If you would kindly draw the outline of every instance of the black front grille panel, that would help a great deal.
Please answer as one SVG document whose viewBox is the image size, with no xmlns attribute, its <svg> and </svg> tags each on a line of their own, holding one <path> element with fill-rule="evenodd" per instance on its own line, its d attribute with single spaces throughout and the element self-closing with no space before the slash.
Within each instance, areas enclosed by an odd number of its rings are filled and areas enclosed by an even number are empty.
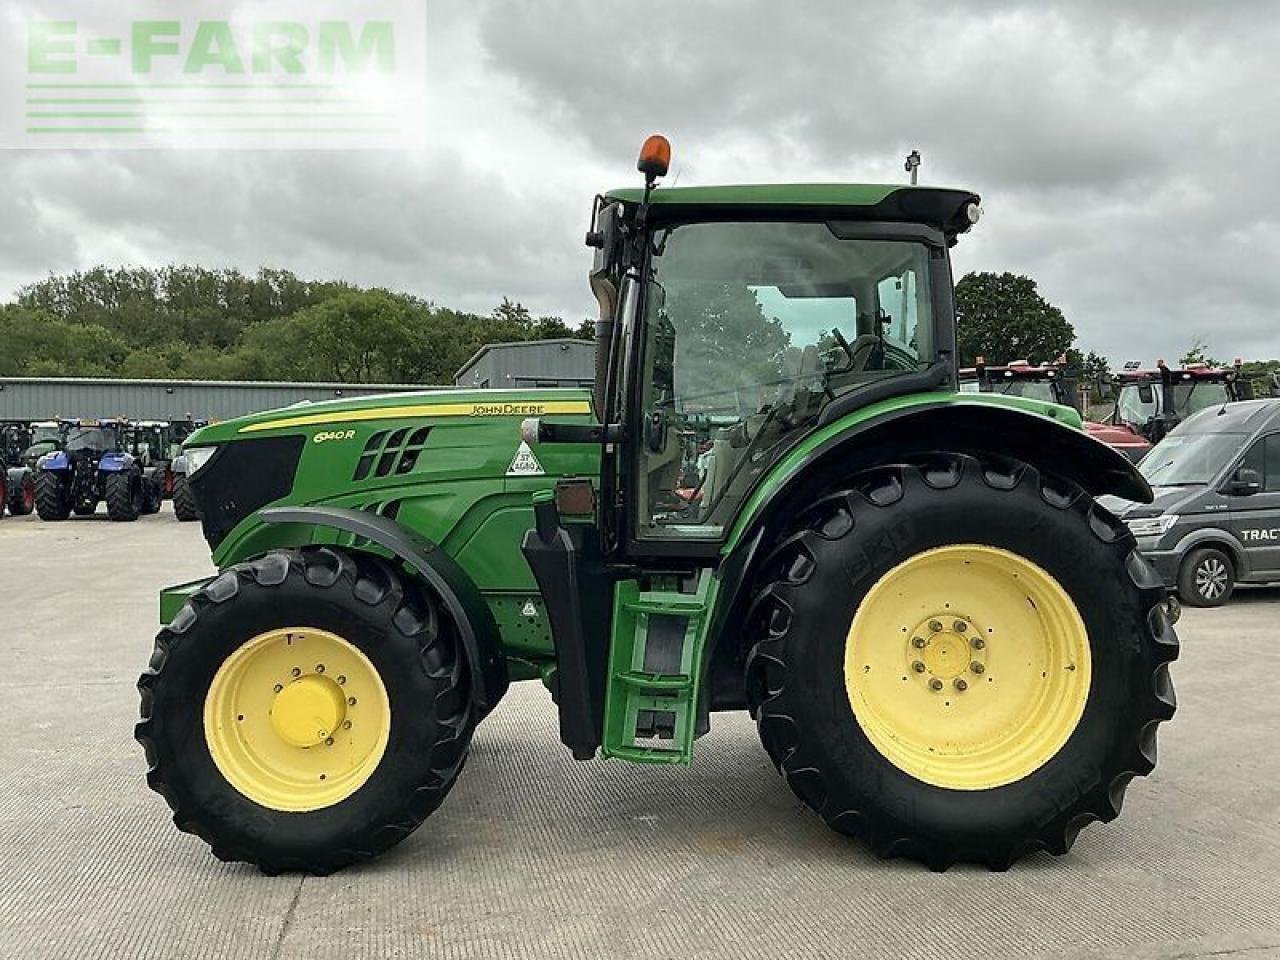
<svg viewBox="0 0 1280 960">
<path fill-rule="evenodd" d="M 191 476 L 189 483 L 200 513 L 204 536 L 214 550 L 240 521 L 262 507 L 287 495 L 292 489 L 305 437 L 289 436 L 234 441 L 221 447 L 204 467 Z"/>
</svg>

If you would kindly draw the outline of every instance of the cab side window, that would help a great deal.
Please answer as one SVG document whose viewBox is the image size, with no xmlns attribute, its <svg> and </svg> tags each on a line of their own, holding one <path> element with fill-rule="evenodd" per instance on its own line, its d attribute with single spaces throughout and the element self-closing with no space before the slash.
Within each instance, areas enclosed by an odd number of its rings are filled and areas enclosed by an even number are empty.
<svg viewBox="0 0 1280 960">
<path fill-rule="evenodd" d="M 1259 445 L 1263 448 L 1263 490 L 1270 492 L 1280 492 L 1280 434 L 1274 434 L 1264 439 Z"/>
<path fill-rule="evenodd" d="M 1280 492 L 1280 434 L 1274 434 L 1256 442 L 1245 455 L 1240 464 L 1240 468 L 1255 470 L 1262 480 L 1262 490 L 1269 492 Z"/>
</svg>

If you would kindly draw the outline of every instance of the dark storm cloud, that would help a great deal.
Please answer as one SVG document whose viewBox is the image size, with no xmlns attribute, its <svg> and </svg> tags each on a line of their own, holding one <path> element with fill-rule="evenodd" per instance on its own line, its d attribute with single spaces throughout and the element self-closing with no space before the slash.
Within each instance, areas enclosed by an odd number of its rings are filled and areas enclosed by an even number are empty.
<svg viewBox="0 0 1280 960">
<path fill-rule="evenodd" d="M 1220 356 L 1280 356 L 1280 255 L 1270 241 L 1280 221 L 1280 132 L 1273 51 L 1280 47 L 1280 8 L 1272 3 L 1207 4 L 1188 0 L 1050 5 L 971 0 L 963 3 L 701 2 L 647 6 L 596 2 L 519 3 L 438 1 L 428 8 L 431 147 L 420 153 L 9 153 L 0 156 L 7 189 L 0 198 L 0 282 L 10 288 L 44 274 L 99 262 L 271 265 L 407 289 L 447 304 L 487 310 L 504 294 L 575 321 L 590 310 L 581 237 L 592 194 L 634 180 L 635 147 L 653 129 L 672 135 L 680 184 L 751 180 L 902 180 L 901 156 L 915 146 L 925 155 L 925 180 L 969 185 L 983 194 L 987 217 L 956 250 L 957 268 L 1028 272 L 1075 323 L 1083 344 L 1121 359 L 1178 354 L 1198 335 Z"/>
</svg>

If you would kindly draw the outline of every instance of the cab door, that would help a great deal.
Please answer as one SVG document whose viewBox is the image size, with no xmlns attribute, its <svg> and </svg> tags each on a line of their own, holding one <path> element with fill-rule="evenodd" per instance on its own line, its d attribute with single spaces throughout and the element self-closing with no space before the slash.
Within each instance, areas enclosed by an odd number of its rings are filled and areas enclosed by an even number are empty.
<svg viewBox="0 0 1280 960">
<path fill-rule="evenodd" d="M 1245 495 L 1228 493 L 1231 529 L 1245 548 L 1250 568 L 1250 579 L 1280 578 L 1280 432 L 1257 439 L 1242 459 L 1237 470 L 1255 470 L 1259 475 L 1261 487 L 1257 492 Z M 1227 477 L 1229 486 L 1233 477 Z"/>
</svg>

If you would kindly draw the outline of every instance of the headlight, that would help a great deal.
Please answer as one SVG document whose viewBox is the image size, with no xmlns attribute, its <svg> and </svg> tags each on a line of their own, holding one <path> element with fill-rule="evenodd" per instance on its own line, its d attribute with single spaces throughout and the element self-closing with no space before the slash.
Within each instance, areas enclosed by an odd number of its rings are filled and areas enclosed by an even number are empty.
<svg viewBox="0 0 1280 960">
<path fill-rule="evenodd" d="M 1161 536 L 1169 530 L 1179 519 L 1178 515 L 1166 515 L 1161 516 L 1130 519 L 1123 520 L 1135 537 L 1154 537 Z"/>
<path fill-rule="evenodd" d="M 218 447 L 198 447 L 183 452 L 188 464 L 187 475 L 191 476 L 205 465 L 217 451 Z"/>
</svg>

